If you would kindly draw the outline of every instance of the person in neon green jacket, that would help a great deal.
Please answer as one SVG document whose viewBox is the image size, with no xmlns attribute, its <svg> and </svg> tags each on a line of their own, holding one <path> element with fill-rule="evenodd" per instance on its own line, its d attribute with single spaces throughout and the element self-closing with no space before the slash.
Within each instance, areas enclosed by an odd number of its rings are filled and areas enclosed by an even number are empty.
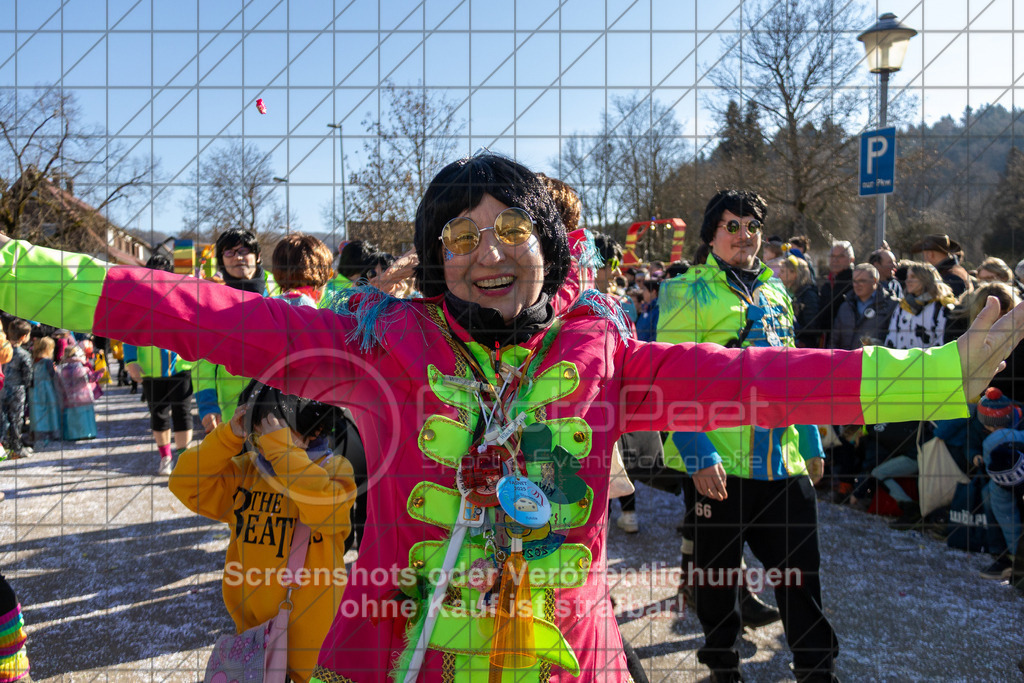
<svg viewBox="0 0 1024 683">
<path fill-rule="evenodd" d="M 168 476 L 173 468 L 173 455 L 171 450 L 172 426 L 175 447 L 180 452 L 187 448 L 192 439 L 193 427 L 191 410 L 193 390 L 190 372 L 194 364 L 181 358 L 174 352 L 154 347 L 137 347 L 124 343 L 124 361 L 131 379 L 142 384 L 142 391 L 150 412 L 150 425 L 160 458 L 156 474 Z"/>
<path fill-rule="evenodd" d="M 259 243 L 253 232 L 239 228 L 234 228 L 221 233 L 215 244 L 217 262 L 223 267 L 217 274 L 228 287 L 273 297 L 281 292 L 270 271 L 264 271 Z M 239 395 L 248 383 L 250 378 L 233 375 L 220 365 L 201 359 L 196 362 L 192 370 L 192 380 L 199 415 L 206 432 L 210 433 L 222 423 L 230 420 L 234 413 Z"/>
<path fill-rule="evenodd" d="M 174 352 L 152 346 L 139 347 L 129 344 L 123 344 L 122 363 L 133 382 L 142 384 L 142 393 L 150 414 L 150 425 L 160 458 L 157 470 L 157 475 L 168 476 L 173 466 L 173 456 L 171 447 L 172 427 L 175 447 L 180 452 L 186 449 L 191 441 L 193 424 L 191 411 L 193 390 L 190 372 L 194 364 L 181 358 Z M 147 268 L 173 273 L 173 264 L 169 258 L 161 254 L 153 254 L 146 263 Z"/>
<path fill-rule="evenodd" d="M 800 571 L 800 585 L 779 585 L 775 591 L 787 638 L 794 655 L 794 670 L 799 681 L 831 681 L 838 643 L 821 607 L 815 494 L 812 486 L 823 474 L 823 451 L 816 427 L 789 426 L 769 428 L 750 426 L 729 427 L 670 439 L 665 453 L 666 463 L 692 472 L 697 494 L 694 509 L 693 562 L 684 568 L 684 581 L 692 587 L 706 640 L 697 657 L 711 669 L 713 680 L 740 680 L 739 657 L 734 645 L 741 627 L 740 605 L 747 585 L 741 567 L 744 540 L 768 569 Z M 730 347 L 794 347 L 794 313 L 786 289 L 757 258 L 768 204 L 752 191 L 722 190 L 707 204 L 700 238 L 712 248 L 708 260 L 662 286 L 658 341 L 674 343 L 713 343 Z M 710 573 L 730 571 L 742 578 L 717 584 Z M 677 450 L 685 442 L 686 453 Z"/>
</svg>

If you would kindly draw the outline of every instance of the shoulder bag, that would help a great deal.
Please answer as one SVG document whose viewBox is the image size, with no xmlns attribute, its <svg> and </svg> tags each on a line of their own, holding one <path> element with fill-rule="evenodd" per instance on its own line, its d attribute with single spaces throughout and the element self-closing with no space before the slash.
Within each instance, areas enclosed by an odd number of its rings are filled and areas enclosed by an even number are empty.
<svg viewBox="0 0 1024 683">
<path fill-rule="evenodd" d="M 203 683 L 285 683 L 287 675 L 287 663 L 288 647 L 287 631 L 292 604 L 290 599 L 294 586 L 289 586 L 287 593 L 275 617 L 237 635 L 223 635 L 217 640 L 207 666 Z M 297 520 L 287 564 L 292 578 L 305 564 L 310 534 L 308 526 Z"/>
</svg>

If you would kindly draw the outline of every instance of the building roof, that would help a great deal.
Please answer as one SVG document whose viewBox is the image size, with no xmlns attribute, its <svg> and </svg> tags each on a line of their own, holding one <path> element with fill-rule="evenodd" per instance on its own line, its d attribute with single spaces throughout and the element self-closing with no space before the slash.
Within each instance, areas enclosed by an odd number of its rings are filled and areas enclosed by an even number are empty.
<svg viewBox="0 0 1024 683">
<path fill-rule="evenodd" d="M 35 191 L 30 196 L 40 204 L 55 212 L 63 213 L 70 224 L 79 230 L 81 235 L 96 246 L 96 253 L 106 256 L 110 261 L 128 265 L 144 265 L 144 261 L 107 241 L 106 230 L 114 230 L 127 241 L 140 244 L 149 250 L 149 245 L 115 224 L 98 210 L 57 183 L 44 177 L 27 181 L 25 176 L 31 173 L 39 173 L 34 169 L 28 169 L 12 186 L 10 191 L 15 192 L 18 186 L 25 183 L 32 183 Z"/>
</svg>

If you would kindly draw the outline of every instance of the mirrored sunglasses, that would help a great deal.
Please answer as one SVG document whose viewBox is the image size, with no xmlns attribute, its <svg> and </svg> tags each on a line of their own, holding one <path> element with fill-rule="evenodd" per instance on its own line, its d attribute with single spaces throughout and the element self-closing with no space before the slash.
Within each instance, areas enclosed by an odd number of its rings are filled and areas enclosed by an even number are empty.
<svg viewBox="0 0 1024 683">
<path fill-rule="evenodd" d="M 450 220 L 444 227 L 439 238 L 447 249 L 457 255 L 465 255 L 474 251 L 480 243 L 482 231 L 493 229 L 497 238 L 503 243 L 513 247 L 526 243 L 534 232 L 534 223 L 529 213 L 523 209 L 516 207 L 504 209 L 496 218 L 494 226 L 480 229 L 474 221 L 467 217 L 457 217 Z"/>
<path fill-rule="evenodd" d="M 739 221 L 735 219 L 731 219 L 723 225 L 730 234 L 734 234 L 738 233 L 743 224 Z M 747 230 L 752 234 L 756 234 L 762 231 L 763 225 L 760 221 L 753 219 L 746 224 Z"/>
</svg>

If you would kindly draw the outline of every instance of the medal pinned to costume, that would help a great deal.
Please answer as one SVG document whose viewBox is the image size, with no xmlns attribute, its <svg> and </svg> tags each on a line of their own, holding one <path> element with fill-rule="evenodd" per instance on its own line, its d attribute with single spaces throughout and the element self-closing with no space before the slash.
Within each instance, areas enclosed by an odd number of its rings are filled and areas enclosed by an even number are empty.
<svg viewBox="0 0 1024 683">
<path fill-rule="evenodd" d="M 500 574 L 500 570 L 495 559 L 492 556 L 475 560 L 466 574 L 466 582 L 468 587 L 476 590 L 482 594 L 486 593 L 493 588 Z"/>
<path fill-rule="evenodd" d="M 500 510 L 496 512 L 495 535 L 494 541 L 499 551 L 498 556 L 507 557 L 511 552 L 512 539 L 519 539 L 522 543 L 522 551 L 524 558 L 528 561 L 536 561 L 553 553 L 565 542 L 566 536 L 552 531 L 550 522 L 537 529 L 531 529 L 517 524 Z"/>
<path fill-rule="evenodd" d="M 486 507 L 492 507 L 498 505 L 497 485 L 503 475 L 503 458 L 507 456 L 507 451 L 497 447 L 481 447 L 476 453 L 463 456 L 459 470 L 456 476 L 457 488 L 466 495 L 467 499 L 479 506 Z"/>
<path fill-rule="evenodd" d="M 498 502 L 505 514 L 517 524 L 530 529 L 538 529 L 547 524 L 551 516 L 551 504 L 544 492 L 530 480 L 514 475 L 507 475 L 498 482 L 496 489 Z"/>
</svg>

